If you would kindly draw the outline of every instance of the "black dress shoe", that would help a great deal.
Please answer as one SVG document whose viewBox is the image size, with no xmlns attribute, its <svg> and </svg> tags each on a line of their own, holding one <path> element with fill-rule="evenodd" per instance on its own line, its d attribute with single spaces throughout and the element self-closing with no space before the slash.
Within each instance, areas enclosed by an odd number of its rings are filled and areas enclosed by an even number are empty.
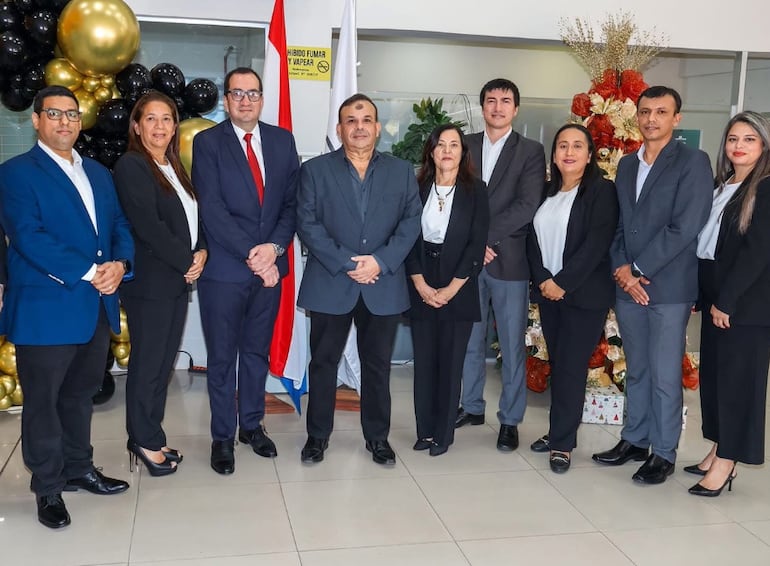
<svg viewBox="0 0 770 566">
<path fill-rule="evenodd" d="M 384 465 L 393 465 L 396 463 L 395 454 L 387 440 L 380 440 L 370 441 L 366 440 L 366 449 L 372 453 L 373 461 L 376 463 Z"/>
<path fill-rule="evenodd" d="M 60 494 L 36 497 L 37 503 L 38 521 L 47 527 L 54 529 L 60 528 L 69 525 L 72 521 Z"/>
<path fill-rule="evenodd" d="M 241 429 L 239 432 L 239 441 L 243 443 L 250 444 L 254 452 L 259 455 L 266 458 L 272 458 L 277 456 L 277 450 L 275 444 L 266 434 L 263 427 L 252 430 Z"/>
<path fill-rule="evenodd" d="M 301 461 L 304 463 L 316 463 L 321 462 L 324 458 L 324 452 L 328 447 L 328 439 L 322 439 L 315 437 L 309 436 L 301 452 Z"/>
<path fill-rule="evenodd" d="M 633 480 L 639 483 L 655 485 L 663 483 L 669 475 L 674 474 L 675 465 L 663 458 L 654 454 L 650 454 L 646 461 L 632 477 Z"/>
<path fill-rule="evenodd" d="M 129 484 L 125 481 L 104 476 L 99 469 L 93 468 L 91 471 L 80 477 L 67 480 L 63 491 L 76 491 L 83 489 L 92 493 L 100 495 L 111 495 L 121 493 L 125 491 L 129 488 Z"/>
<path fill-rule="evenodd" d="M 412 447 L 416 451 L 420 451 L 429 449 L 433 443 L 431 439 L 419 438 Z"/>
<path fill-rule="evenodd" d="M 571 462 L 570 453 L 559 451 L 552 451 L 550 454 L 549 461 L 550 469 L 556 473 L 564 473 L 569 470 Z"/>
<path fill-rule="evenodd" d="M 474 414 L 466 412 L 464 409 L 460 408 L 455 422 L 455 428 L 459 428 L 467 424 L 476 425 L 480 425 L 484 424 L 485 420 L 485 414 Z"/>
<path fill-rule="evenodd" d="M 210 463 L 213 470 L 219 474 L 228 475 L 234 473 L 234 439 L 220 441 L 214 440 L 211 447 L 211 456 Z"/>
<path fill-rule="evenodd" d="M 516 450 L 518 448 L 519 444 L 518 430 L 516 425 L 501 425 L 497 442 L 497 449 L 502 451 L 509 452 Z"/>
<path fill-rule="evenodd" d="M 549 435 L 546 434 L 541 437 L 531 444 L 530 447 L 531 451 L 539 453 L 549 452 L 550 448 L 549 439 Z"/>
<path fill-rule="evenodd" d="M 620 440 L 616 446 L 609 450 L 602 452 L 593 454 L 592 459 L 597 462 L 602 464 L 616 466 L 624 464 L 630 460 L 639 461 L 643 461 L 648 458 L 649 452 L 647 448 L 638 447 L 625 440 Z"/>
<path fill-rule="evenodd" d="M 433 442 L 429 448 L 429 452 L 430 456 L 438 456 L 443 454 L 448 451 L 448 445 L 443 445 Z"/>
<path fill-rule="evenodd" d="M 688 473 L 700 476 L 705 476 L 709 470 L 704 470 L 699 467 L 697 463 L 693 465 L 686 466 L 682 469 Z"/>
</svg>

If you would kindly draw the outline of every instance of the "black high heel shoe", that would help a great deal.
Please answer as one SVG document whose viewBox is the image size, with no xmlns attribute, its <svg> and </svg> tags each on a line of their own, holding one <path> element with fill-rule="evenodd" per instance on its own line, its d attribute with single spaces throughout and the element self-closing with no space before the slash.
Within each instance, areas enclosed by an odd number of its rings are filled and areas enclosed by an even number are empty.
<svg viewBox="0 0 770 566">
<path fill-rule="evenodd" d="M 138 465 L 138 460 L 141 460 L 150 475 L 155 477 L 168 475 L 177 472 L 177 466 L 167 458 L 161 463 L 157 463 L 149 459 L 142 447 L 130 440 L 127 442 L 127 449 L 129 452 L 129 469 L 132 473 L 135 465 Z"/>
<path fill-rule="evenodd" d="M 732 488 L 732 483 L 736 476 L 735 471 L 735 464 L 722 486 L 717 489 L 709 489 L 703 486 L 700 482 L 688 489 L 689 493 L 695 495 L 707 497 L 718 497 L 727 485 L 729 492 Z"/>
<path fill-rule="evenodd" d="M 167 450 L 161 450 L 168 461 L 173 462 L 181 463 L 183 460 L 183 454 L 179 450 L 175 449 L 167 448 Z"/>
<path fill-rule="evenodd" d="M 701 476 L 705 476 L 709 470 L 704 470 L 700 468 L 698 464 L 693 464 L 695 465 L 691 465 L 683 467 L 683 471 L 692 474 Z"/>
</svg>

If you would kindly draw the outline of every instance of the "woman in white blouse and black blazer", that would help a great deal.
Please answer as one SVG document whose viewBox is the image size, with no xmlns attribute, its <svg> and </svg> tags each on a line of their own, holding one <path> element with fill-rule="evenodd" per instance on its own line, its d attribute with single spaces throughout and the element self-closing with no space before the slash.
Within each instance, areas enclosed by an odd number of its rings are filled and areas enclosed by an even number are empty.
<svg viewBox="0 0 770 566">
<path fill-rule="evenodd" d="M 423 207 L 420 234 L 406 261 L 411 303 L 410 315 L 414 356 L 414 397 L 418 439 L 414 446 L 414 450 L 429 450 L 430 455 L 435 456 L 445 453 L 453 442 L 456 416 L 461 389 L 463 362 L 473 323 L 480 319 L 477 277 L 482 267 L 489 224 L 489 207 L 485 184 L 473 174 L 469 152 L 461 130 L 456 126 L 448 124 L 436 127 L 426 143 L 418 179 Z"/>
<path fill-rule="evenodd" d="M 549 433 L 532 444 L 531 449 L 537 452 L 550 451 L 550 467 L 554 472 L 563 473 L 569 469 L 571 452 L 576 446 L 577 430 L 581 419 L 589 359 L 600 338 L 609 308 L 614 304 L 615 288 L 610 267 L 609 249 L 618 223 L 618 202 L 614 183 L 603 178 L 598 165 L 593 141 L 587 129 L 578 124 L 568 124 L 559 129 L 554 139 L 551 155 L 551 181 L 546 184 L 545 197 L 534 218 L 527 238 L 527 252 L 532 281 L 531 301 L 539 304 L 541 321 L 551 366 L 551 404 Z"/>
</svg>

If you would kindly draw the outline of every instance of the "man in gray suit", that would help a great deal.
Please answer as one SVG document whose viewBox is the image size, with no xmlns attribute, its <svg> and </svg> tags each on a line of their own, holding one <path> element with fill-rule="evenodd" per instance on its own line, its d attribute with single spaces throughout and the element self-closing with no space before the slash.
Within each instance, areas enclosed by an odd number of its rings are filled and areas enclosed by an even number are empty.
<svg viewBox="0 0 770 566">
<path fill-rule="evenodd" d="M 645 462 L 633 476 L 634 481 L 647 484 L 662 484 L 674 471 L 677 447 L 681 431 L 682 387 L 682 358 L 684 354 L 686 326 L 698 292 L 696 247 L 698 234 L 708 218 L 711 202 L 713 178 L 708 156 L 673 139 L 673 130 L 681 121 L 681 97 L 674 89 L 655 85 L 642 93 L 637 104 L 637 118 L 644 142 L 639 152 L 621 158 L 616 178 L 620 215 L 616 236 L 610 252 L 615 279 L 618 286 L 616 312 L 627 358 L 627 419 L 618 444 L 610 450 L 592 455 L 595 461 L 608 465 L 621 465 L 630 460 Z"/>
<path fill-rule="evenodd" d="M 390 361 L 399 317 L 409 306 L 404 260 L 414 244 L 420 231 L 421 204 L 412 164 L 375 150 L 381 128 L 374 103 L 364 94 L 356 94 L 344 101 L 339 109 L 337 131 L 343 147 L 334 152 L 319 156 L 303 164 L 300 175 L 297 214 L 297 233 L 310 251 L 297 302 L 311 314 L 309 378 L 310 382 L 307 421 L 308 438 L 300 456 L 304 463 L 321 462 L 333 428 L 337 371 L 352 321 L 356 323 L 359 354 L 362 362 L 361 397 L 361 421 L 367 448 L 377 464 L 395 464 L 395 455 L 388 442 L 391 406 L 389 389 Z"/>
<path fill-rule="evenodd" d="M 482 320 L 474 323 L 464 362 L 462 400 L 455 426 L 484 424 L 485 403 L 484 399 L 486 344 L 490 298 L 494 313 L 502 356 L 502 389 L 497 416 L 501 425 L 496 446 L 500 451 L 514 451 L 519 445 L 517 424 L 522 421 L 526 406 L 525 346 L 524 341 L 527 318 L 529 275 L 525 244 L 528 224 L 532 221 L 540 201 L 545 179 L 545 159 L 543 145 L 521 136 L 512 129 L 512 123 L 519 110 L 520 95 L 516 84 L 506 79 L 494 79 L 485 84 L 480 93 L 480 102 L 485 123 L 484 132 L 467 136 L 467 141 L 475 167 L 487 185 L 490 211 L 490 225 L 483 269 L 478 278 Z"/>
</svg>

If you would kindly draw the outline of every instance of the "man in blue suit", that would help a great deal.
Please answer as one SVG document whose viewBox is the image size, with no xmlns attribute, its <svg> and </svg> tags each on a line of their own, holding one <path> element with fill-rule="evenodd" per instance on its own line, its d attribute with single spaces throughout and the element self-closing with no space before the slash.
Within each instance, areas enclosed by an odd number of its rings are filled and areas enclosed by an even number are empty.
<svg viewBox="0 0 770 566">
<path fill-rule="evenodd" d="M 42 89 L 34 98 L 32 120 L 39 141 L 31 150 L 0 165 L 0 208 L 3 224 L 10 241 L 8 256 L 9 283 L 0 320 L 0 332 L 16 345 L 18 376 L 25 395 L 22 417 L 22 450 L 24 461 L 32 473 L 31 489 L 36 493 L 39 522 L 53 529 L 70 524 L 70 518 L 60 492 L 84 490 L 103 495 L 123 492 L 130 486 L 125 482 L 104 476 L 93 464 L 90 438 L 92 399 L 101 386 L 109 342 L 109 329 L 119 333 L 119 309 L 116 291 L 133 258 L 134 250 L 129 225 L 120 207 L 109 171 L 95 161 L 80 157 L 73 147 L 81 128 L 77 98 L 65 87 L 52 86 Z"/>
<path fill-rule="evenodd" d="M 343 147 L 334 152 L 317 157 L 303 164 L 298 199 L 297 232 L 309 251 L 297 304 L 309 311 L 311 320 L 309 377 L 310 386 L 307 422 L 308 439 L 301 453 L 301 460 L 306 463 L 321 462 L 333 427 L 337 369 L 352 321 L 356 323 L 359 355 L 362 361 L 361 400 L 361 421 L 367 448 L 377 464 L 395 464 L 395 455 L 388 442 L 391 409 L 389 386 L 390 362 L 398 320 L 409 304 L 404 262 L 420 231 L 421 203 L 412 164 L 374 150 L 381 128 L 374 103 L 364 94 L 356 94 L 344 101 L 339 109 L 337 132 Z"/>
<path fill-rule="evenodd" d="M 224 81 L 224 107 L 230 119 L 197 135 L 193 145 L 192 181 L 199 195 L 200 212 L 209 248 L 209 258 L 198 284 L 202 326 L 208 353 L 208 386 L 211 414 L 211 466 L 218 474 L 234 473 L 234 443 L 236 428 L 240 426 L 238 438 L 262 457 L 277 457 L 276 446 L 265 432 L 262 422 L 265 411 L 265 391 L 270 343 L 280 298 L 280 279 L 289 272 L 285 249 L 291 244 L 295 229 L 296 189 L 299 165 L 294 138 L 289 131 L 258 121 L 263 105 L 261 79 L 253 69 L 242 67 L 229 71 Z"/>
<path fill-rule="evenodd" d="M 615 177 L 621 216 L 610 252 L 617 288 L 616 312 L 628 364 L 626 383 L 627 417 L 619 443 L 610 450 L 592 455 L 594 460 L 605 465 L 621 465 L 630 460 L 645 462 L 632 477 L 635 482 L 647 484 L 662 484 L 674 471 L 677 447 L 681 431 L 682 391 L 682 359 L 685 350 L 686 328 L 698 291 L 697 236 L 709 216 L 713 178 L 708 156 L 703 152 L 686 146 L 673 138 L 673 131 L 681 119 L 681 97 L 674 89 L 655 85 L 642 92 L 637 103 L 637 118 L 644 143 L 637 153 L 622 157 Z"/>
</svg>

